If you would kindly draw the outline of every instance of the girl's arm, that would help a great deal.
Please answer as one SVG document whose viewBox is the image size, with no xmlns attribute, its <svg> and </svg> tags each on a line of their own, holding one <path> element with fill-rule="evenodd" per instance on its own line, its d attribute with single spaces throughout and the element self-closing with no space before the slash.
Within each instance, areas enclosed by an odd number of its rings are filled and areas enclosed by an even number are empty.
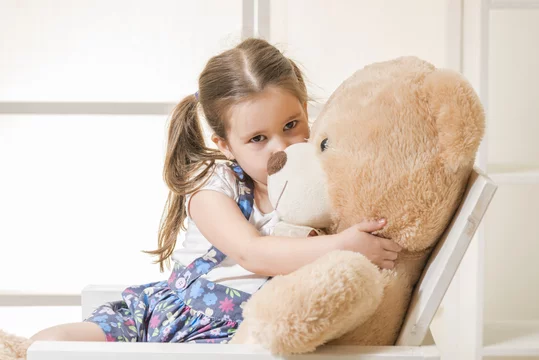
<svg viewBox="0 0 539 360">
<path fill-rule="evenodd" d="M 203 190 L 193 195 L 189 203 L 189 214 L 205 238 L 216 247 L 244 268 L 256 274 L 270 276 L 288 274 L 313 261 L 325 254 L 334 250 L 348 250 L 361 252 L 374 263 L 380 267 L 391 268 L 400 248 L 397 244 L 389 240 L 377 237 L 367 233 L 381 228 L 386 224 L 374 222 L 356 225 L 338 234 L 303 238 L 298 238 L 267 236 L 261 236 L 254 226 L 246 221 L 235 201 L 222 193 L 210 190 Z"/>
</svg>

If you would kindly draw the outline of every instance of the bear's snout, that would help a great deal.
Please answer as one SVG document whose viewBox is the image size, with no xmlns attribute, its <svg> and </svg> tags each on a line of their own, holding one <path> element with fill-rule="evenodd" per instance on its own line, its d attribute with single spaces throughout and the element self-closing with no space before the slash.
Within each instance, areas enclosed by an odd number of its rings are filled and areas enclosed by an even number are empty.
<svg viewBox="0 0 539 360">
<path fill-rule="evenodd" d="M 270 158 L 267 165 L 267 169 L 268 175 L 272 175 L 278 172 L 283 168 L 287 161 L 287 156 L 285 152 L 283 151 L 279 151 L 275 153 L 270 157 Z"/>
</svg>

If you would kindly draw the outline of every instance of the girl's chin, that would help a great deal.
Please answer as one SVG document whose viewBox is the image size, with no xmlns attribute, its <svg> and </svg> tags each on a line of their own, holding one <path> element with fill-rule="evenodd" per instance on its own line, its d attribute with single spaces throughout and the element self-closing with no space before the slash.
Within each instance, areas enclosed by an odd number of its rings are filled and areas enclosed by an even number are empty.
<svg viewBox="0 0 539 360">
<path fill-rule="evenodd" d="M 258 185 L 258 186 L 262 186 L 267 187 L 267 178 L 263 181 L 261 181 L 254 179 L 255 186 Z"/>
</svg>

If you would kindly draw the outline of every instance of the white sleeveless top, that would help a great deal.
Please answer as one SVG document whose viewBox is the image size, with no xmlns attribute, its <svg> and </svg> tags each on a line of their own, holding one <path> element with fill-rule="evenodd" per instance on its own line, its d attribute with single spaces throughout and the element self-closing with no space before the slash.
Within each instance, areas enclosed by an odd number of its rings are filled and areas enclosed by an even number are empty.
<svg viewBox="0 0 539 360">
<path fill-rule="evenodd" d="M 228 256 L 223 262 L 203 277 L 207 280 L 252 294 L 269 278 L 255 274 L 243 268 Z M 213 246 L 201 233 L 187 211 L 187 230 L 184 238 L 180 237 L 174 252 L 172 256 L 172 260 L 186 266 L 192 262 L 197 258 L 203 255 Z M 220 163 L 215 165 L 205 184 L 200 190 L 210 190 L 220 192 L 233 199 L 237 202 L 239 195 L 237 179 L 233 171 L 226 164 Z M 262 213 L 253 203 L 253 211 L 250 217 L 249 222 L 254 225 L 261 235 L 270 235 L 274 227 L 278 221 L 278 217 L 275 211 L 267 214 Z M 193 194 L 186 196 L 186 208 L 189 209 L 189 202 Z"/>
</svg>

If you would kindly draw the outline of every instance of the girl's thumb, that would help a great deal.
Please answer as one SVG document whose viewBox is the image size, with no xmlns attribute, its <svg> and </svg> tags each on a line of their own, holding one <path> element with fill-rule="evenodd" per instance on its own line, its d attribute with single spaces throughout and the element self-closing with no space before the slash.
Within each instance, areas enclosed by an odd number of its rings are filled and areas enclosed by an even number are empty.
<svg viewBox="0 0 539 360">
<path fill-rule="evenodd" d="M 386 224 L 386 220 L 384 219 L 378 219 L 380 220 L 376 220 L 364 221 L 358 224 L 358 227 L 360 231 L 367 232 L 371 232 L 382 229 Z"/>
</svg>

